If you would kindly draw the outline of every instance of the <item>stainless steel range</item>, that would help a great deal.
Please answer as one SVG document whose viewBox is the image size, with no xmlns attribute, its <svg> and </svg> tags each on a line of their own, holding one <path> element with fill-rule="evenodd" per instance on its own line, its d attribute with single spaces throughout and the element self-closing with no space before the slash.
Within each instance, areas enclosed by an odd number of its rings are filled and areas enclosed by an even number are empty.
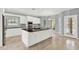
<svg viewBox="0 0 79 59">
<path fill-rule="evenodd" d="M 28 22 L 28 31 L 32 31 L 33 27 L 33 22 Z"/>
</svg>

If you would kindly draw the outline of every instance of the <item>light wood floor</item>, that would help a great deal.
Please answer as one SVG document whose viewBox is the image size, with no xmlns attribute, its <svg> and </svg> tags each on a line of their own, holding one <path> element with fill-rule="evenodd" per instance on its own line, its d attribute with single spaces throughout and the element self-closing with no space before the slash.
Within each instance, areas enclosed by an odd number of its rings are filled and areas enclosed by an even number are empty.
<svg viewBox="0 0 79 59">
<path fill-rule="evenodd" d="M 25 50 L 26 48 L 22 41 L 21 40 L 21 36 L 17 36 L 15 37 L 7 38 L 5 42 L 5 46 L 1 47 L 0 46 L 0 50 Z"/>
<path fill-rule="evenodd" d="M 21 36 L 11 38 L 7 38 L 6 41 L 6 45 L 4 47 L 0 47 L 0 50 L 78 50 L 79 48 L 79 39 L 73 38 L 62 36 L 57 33 L 56 34 L 55 32 L 53 37 L 39 43 L 32 46 L 28 48 L 26 48 L 26 47 L 22 41 L 21 40 Z"/>
</svg>

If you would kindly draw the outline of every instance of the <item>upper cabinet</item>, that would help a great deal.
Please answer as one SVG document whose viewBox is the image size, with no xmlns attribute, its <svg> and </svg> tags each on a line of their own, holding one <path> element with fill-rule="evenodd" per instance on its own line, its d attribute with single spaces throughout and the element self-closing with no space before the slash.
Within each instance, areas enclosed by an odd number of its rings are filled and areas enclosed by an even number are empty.
<svg viewBox="0 0 79 59">
<path fill-rule="evenodd" d="M 40 24 L 40 18 L 35 17 L 27 16 L 27 20 L 33 22 L 33 24 Z"/>
<path fill-rule="evenodd" d="M 25 16 L 20 16 L 20 23 L 22 24 L 26 24 L 27 22 L 27 17 Z"/>
</svg>

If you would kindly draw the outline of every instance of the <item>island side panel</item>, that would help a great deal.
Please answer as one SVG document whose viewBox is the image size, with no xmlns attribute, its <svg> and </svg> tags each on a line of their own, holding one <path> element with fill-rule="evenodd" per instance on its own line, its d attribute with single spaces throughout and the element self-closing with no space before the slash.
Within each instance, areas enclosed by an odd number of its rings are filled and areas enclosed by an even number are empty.
<svg viewBox="0 0 79 59">
<path fill-rule="evenodd" d="M 53 30 L 52 29 L 48 29 L 48 30 L 39 31 L 35 32 L 29 32 L 29 36 L 28 39 L 29 37 L 28 43 L 29 41 L 28 45 L 31 46 L 42 41 L 47 39 L 51 37 L 52 37 L 52 32 Z"/>
<path fill-rule="evenodd" d="M 29 47 L 28 36 L 29 38 L 29 32 L 24 30 L 22 30 L 22 40 L 26 47 Z"/>
</svg>

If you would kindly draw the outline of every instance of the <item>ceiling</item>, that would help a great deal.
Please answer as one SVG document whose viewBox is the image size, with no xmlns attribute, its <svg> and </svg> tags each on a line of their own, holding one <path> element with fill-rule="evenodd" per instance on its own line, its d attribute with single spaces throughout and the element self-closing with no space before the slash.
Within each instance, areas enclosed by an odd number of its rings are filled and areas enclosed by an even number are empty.
<svg viewBox="0 0 79 59">
<path fill-rule="evenodd" d="M 6 8 L 5 11 L 5 13 L 12 13 L 22 15 L 28 16 L 26 15 L 37 16 L 50 16 L 55 15 L 61 12 L 72 9 L 70 8 Z"/>
</svg>

